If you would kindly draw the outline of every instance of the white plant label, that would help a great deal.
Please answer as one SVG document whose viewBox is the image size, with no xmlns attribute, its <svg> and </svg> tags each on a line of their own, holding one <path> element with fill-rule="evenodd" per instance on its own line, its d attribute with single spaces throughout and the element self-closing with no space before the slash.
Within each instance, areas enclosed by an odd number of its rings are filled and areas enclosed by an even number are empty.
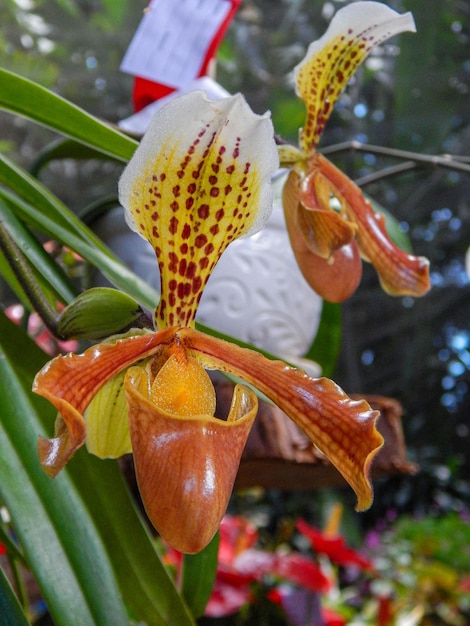
<svg viewBox="0 0 470 626">
<path fill-rule="evenodd" d="M 232 7 L 231 0 L 152 0 L 149 5 L 124 57 L 120 69 L 124 72 L 179 89 L 199 76 L 209 50 Z"/>
</svg>

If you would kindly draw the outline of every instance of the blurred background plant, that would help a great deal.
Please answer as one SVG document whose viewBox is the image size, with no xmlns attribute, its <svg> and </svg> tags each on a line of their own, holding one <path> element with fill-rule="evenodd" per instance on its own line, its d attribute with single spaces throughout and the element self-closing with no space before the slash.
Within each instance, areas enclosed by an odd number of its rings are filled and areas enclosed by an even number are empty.
<svg viewBox="0 0 470 626">
<path fill-rule="evenodd" d="M 363 545 L 356 549 L 350 548 L 337 527 L 339 506 L 333 504 L 325 528 L 320 530 L 299 519 L 284 524 L 282 531 L 275 536 L 249 519 L 239 516 L 226 516 L 222 523 L 218 566 L 215 586 L 201 623 L 228 626 L 272 624 L 301 626 L 307 624 L 330 626 L 357 625 L 391 626 L 429 624 L 464 626 L 470 618 L 469 553 L 469 539 L 470 527 L 467 520 L 453 513 L 437 518 L 428 517 L 421 519 L 404 516 L 397 521 L 392 516 L 378 524 L 376 529 L 368 534 Z M 168 548 L 165 559 L 177 572 L 180 566 L 178 555 Z"/>
<path fill-rule="evenodd" d="M 399 399 L 405 408 L 404 427 L 410 456 L 422 468 L 416 476 L 393 476 L 377 482 L 374 508 L 359 518 L 343 520 L 343 531 L 352 544 L 360 546 L 362 531 L 381 532 L 372 550 L 384 590 L 391 593 L 393 610 L 408 610 L 406 602 L 416 601 L 422 609 L 415 623 L 468 624 L 468 598 L 458 584 L 468 572 L 468 562 L 459 559 L 458 543 L 469 545 L 467 512 L 470 506 L 470 463 L 468 452 L 470 402 L 468 390 L 470 376 L 469 277 L 465 270 L 465 256 L 470 243 L 470 176 L 463 169 L 470 165 L 469 46 L 470 5 L 458 0 L 391 0 L 386 4 L 399 11 L 412 10 L 418 33 L 388 43 L 372 54 L 341 97 L 326 128 L 319 148 L 393 214 L 416 253 L 431 260 L 433 289 L 425 299 L 391 298 L 381 291 L 375 273 L 366 266 L 358 293 L 341 307 L 341 350 L 333 376 L 348 392 L 381 394 Z M 131 114 L 132 78 L 119 72 L 119 65 L 147 2 L 126 0 L 0 0 L 2 23 L 0 31 L 0 67 L 30 79 L 77 104 L 99 118 L 114 123 Z M 307 45 L 323 33 L 333 13 L 346 3 L 338 0 L 244 0 L 218 53 L 217 80 L 231 92 L 242 91 L 257 113 L 271 108 L 276 131 L 294 143 L 305 112 L 294 94 L 290 70 L 303 56 Z M 91 216 L 116 204 L 116 180 L 136 143 L 109 135 L 112 157 L 95 140 L 93 156 L 82 147 L 56 144 L 57 133 L 21 116 L 0 111 L 0 147 L 7 160 L 38 176 L 42 187 L 54 193 L 72 213 L 66 229 L 89 245 L 77 251 L 91 265 L 107 257 L 110 271 L 119 274 L 119 262 L 106 254 L 86 257 L 94 242 L 80 225 L 70 226 L 73 215 Z M 254 514 L 273 546 L 285 525 L 299 516 L 323 524 L 331 493 L 289 494 L 271 490 L 240 493 L 233 497 L 232 513 Z M 2 350 L 20 383 L 16 393 L 25 401 L 4 405 L 12 417 L 29 407 L 28 380 L 46 359 L 32 348 L 20 330 L 2 321 Z M 147 560 L 126 561 L 124 538 L 131 528 L 143 528 L 133 513 L 127 512 L 116 536 L 103 549 L 108 555 L 115 549 L 116 563 L 146 570 L 141 580 L 150 581 L 159 570 L 159 553 L 149 556 L 148 536 L 135 529 L 135 543 Z M 92 498 L 82 510 L 78 503 L 90 485 L 72 473 L 77 509 L 55 512 L 63 521 L 64 538 L 71 518 L 78 518 L 76 542 L 80 543 L 80 527 L 92 509 L 100 543 L 104 541 L 109 520 L 100 519 Z M 87 271 L 78 271 L 60 246 L 60 278 L 56 277 L 54 296 L 67 300 L 87 284 Z M 168 619 L 166 595 L 175 599 L 176 589 L 169 579 L 156 599 L 137 583 L 151 615 L 155 608 L 163 623 Z M 451 155 L 458 167 L 448 168 L 414 159 L 412 155 Z M 102 472 L 102 481 L 114 484 L 116 467 L 91 460 L 87 472 Z M 19 298 L 3 280 L 0 285 L 1 307 L 11 313 Z M 128 512 L 132 507 L 123 491 L 116 501 L 107 503 L 110 519 L 121 505 Z M 31 425 L 27 449 L 18 452 L 18 457 L 34 449 L 40 418 Z M 15 530 L 6 524 L 5 536 L 27 539 L 29 524 Z M 54 417 L 40 400 L 34 403 L 37 413 L 50 426 Z M 44 549 L 29 566 L 38 571 L 49 550 Z M 186 605 L 180 601 L 181 623 L 192 623 Z M 349 502 L 351 496 L 338 489 L 333 497 Z M 30 355 L 27 363 L 17 363 L 18 350 Z M 113 589 L 125 581 L 113 582 L 109 572 L 103 575 Z M 44 242 L 58 234 L 44 229 Z M 373 146 L 404 151 L 394 155 Z M 35 228 L 34 216 L 21 217 Z M 40 479 L 37 490 L 51 491 Z M 375 623 L 365 612 L 361 623 Z M 91 589 L 84 592 L 89 603 L 93 597 Z M 5 383 L 1 393 L 10 394 L 11 388 Z M 20 429 L 9 438 L 25 436 Z M 94 615 L 95 623 L 108 618 Z M 194 590 L 185 587 L 186 599 Z M 1 189 L 9 189 L 4 176 Z M 21 550 L 15 560 L 25 560 Z M 124 604 L 131 602 L 129 590 Z"/>
</svg>

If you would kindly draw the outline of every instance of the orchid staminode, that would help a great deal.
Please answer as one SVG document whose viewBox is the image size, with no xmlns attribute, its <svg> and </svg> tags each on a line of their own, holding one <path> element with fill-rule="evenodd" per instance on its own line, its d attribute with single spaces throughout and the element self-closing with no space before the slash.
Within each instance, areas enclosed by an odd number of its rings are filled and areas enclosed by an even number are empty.
<svg viewBox="0 0 470 626">
<path fill-rule="evenodd" d="M 395 296 L 408 295 L 423 296 L 430 288 L 428 259 L 405 253 L 391 241 L 386 231 L 384 216 L 375 212 L 356 184 L 316 150 L 324 128 L 336 101 L 351 77 L 373 48 L 392 36 L 405 31 L 416 31 L 412 13 L 400 15 L 382 3 L 374 2 L 354 2 L 336 13 L 324 35 L 310 45 L 304 59 L 295 69 L 296 92 L 306 105 L 305 123 L 299 134 L 299 148 L 281 146 L 279 150 L 281 163 L 291 169 L 284 188 L 283 201 L 287 227 L 293 250 L 302 273 L 313 289 L 328 301 L 341 302 L 351 296 L 358 286 L 362 273 L 361 257 L 374 265 L 384 291 Z"/>
<path fill-rule="evenodd" d="M 251 387 L 256 388 L 280 407 L 330 459 L 357 493 L 359 510 L 369 507 L 373 498 L 368 469 L 383 441 L 374 424 L 378 415 L 365 401 L 352 400 L 334 382 L 325 378 L 313 379 L 301 371 L 253 351 L 195 330 L 195 318 L 200 297 L 213 269 L 223 251 L 235 238 L 248 235 L 261 227 L 270 214 L 272 202 L 270 180 L 279 163 L 270 116 L 253 114 L 240 94 L 214 103 L 201 92 L 193 92 L 171 102 L 159 111 L 120 179 L 119 192 L 129 226 L 152 244 L 160 270 L 161 297 L 154 314 L 155 331 L 132 330 L 91 347 L 82 354 L 58 355 L 35 376 L 34 391 L 49 400 L 59 411 L 54 438 L 39 438 L 39 459 L 47 474 L 55 477 L 81 445 L 104 459 L 133 452 L 138 485 L 149 519 L 168 544 L 187 554 L 201 551 L 215 534 L 228 504 L 244 446 L 257 411 L 257 398 Z M 215 391 L 206 369 L 230 373 L 252 386 L 236 385 L 228 419 L 215 417 Z"/>
</svg>

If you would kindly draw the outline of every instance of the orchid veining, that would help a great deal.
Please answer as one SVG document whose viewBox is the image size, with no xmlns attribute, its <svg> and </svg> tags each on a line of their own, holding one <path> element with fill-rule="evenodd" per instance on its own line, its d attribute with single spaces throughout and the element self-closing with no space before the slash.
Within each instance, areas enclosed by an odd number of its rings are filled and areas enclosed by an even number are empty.
<svg viewBox="0 0 470 626">
<path fill-rule="evenodd" d="M 305 123 L 299 134 L 299 148 L 280 146 L 281 164 L 291 168 L 284 190 L 283 201 L 287 227 L 293 250 L 300 268 L 308 283 L 325 299 L 339 303 L 354 293 L 360 281 L 362 273 L 362 259 L 371 262 L 376 269 L 383 289 L 391 295 L 423 296 L 430 289 L 428 259 L 405 253 L 390 240 L 386 230 L 384 217 L 375 211 L 357 186 L 325 157 L 316 150 L 324 128 L 331 114 L 334 104 L 351 77 L 373 48 L 392 36 L 405 31 L 416 31 L 411 12 L 401 15 L 379 2 L 355 2 L 343 8 L 336 13 L 325 34 L 310 45 L 304 59 L 294 70 L 297 95 L 304 101 L 306 108 Z"/>
<path fill-rule="evenodd" d="M 134 329 L 93 346 L 80 355 L 71 353 L 51 360 L 36 376 L 33 390 L 49 400 L 59 410 L 54 437 L 38 439 L 41 465 L 50 476 L 56 476 L 82 444 L 102 458 L 133 452 L 138 485 L 149 519 L 168 543 L 183 552 L 194 553 L 204 548 L 216 532 L 229 501 L 244 446 L 257 412 L 257 398 L 252 386 L 267 396 L 307 433 L 315 445 L 325 453 L 357 493 L 359 510 L 369 507 L 373 496 L 368 472 L 373 458 L 383 442 L 374 425 L 378 414 L 364 401 L 352 400 L 333 382 L 325 378 L 313 379 L 301 371 L 250 350 L 197 331 L 194 322 L 201 294 L 217 261 L 231 241 L 261 229 L 272 208 L 270 179 L 279 166 L 271 118 L 253 114 L 240 94 L 214 103 L 201 92 L 193 92 L 172 101 L 159 111 L 118 184 L 129 227 L 147 240 L 154 249 L 161 277 L 161 298 L 154 311 L 154 331 Z M 236 384 L 228 417 L 215 417 L 215 391 L 206 370 L 217 370 L 231 374 L 251 385 Z"/>
</svg>

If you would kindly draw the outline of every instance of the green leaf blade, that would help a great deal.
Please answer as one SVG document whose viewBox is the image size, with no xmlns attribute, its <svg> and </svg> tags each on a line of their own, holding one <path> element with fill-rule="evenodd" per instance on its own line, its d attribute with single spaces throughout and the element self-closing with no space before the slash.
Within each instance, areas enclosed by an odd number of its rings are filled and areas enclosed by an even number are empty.
<svg viewBox="0 0 470 626">
<path fill-rule="evenodd" d="M 116 129 L 104 123 L 68 101 L 40 85 L 11 72 L 0 68 L 0 107 L 15 114 L 23 116 L 98 150 L 110 156 L 126 162 L 130 159 L 137 145 L 136 141 L 128 137 Z"/>
<path fill-rule="evenodd" d="M 220 534 L 218 531 L 213 539 L 203 551 L 197 554 L 184 556 L 183 564 L 182 583 L 182 592 L 189 606 L 193 613 L 197 618 L 203 615 L 208 602 L 215 582 L 218 560 L 218 553 L 220 541 Z"/>
<path fill-rule="evenodd" d="M 27 557 L 41 577 L 40 584 L 49 606 L 52 601 L 60 603 L 50 608 L 63 620 L 62 609 L 61 586 L 74 587 L 74 577 L 86 585 L 89 594 L 95 592 L 99 603 L 104 601 L 99 597 L 106 594 L 110 603 L 125 604 L 132 617 L 150 626 L 194 626 L 193 618 L 161 560 L 155 544 L 136 509 L 116 462 L 100 460 L 81 449 L 56 479 L 49 479 L 39 467 L 36 447 L 37 433 L 53 430 L 55 411 L 49 403 L 29 391 L 34 375 L 42 366 L 47 357 L 22 331 L 0 313 L 0 493 L 7 503 L 16 528 L 17 519 L 27 526 L 20 536 Z M 29 471 L 16 480 L 6 480 L 5 476 L 16 472 L 3 466 L 6 457 L 12 456 L 13 440 L 19 445 L 15 458 L 20 470 L 23 464 Z M 57 621 L 58 626 L 98 624 L 105 626 L 122 624 L 105 610 L 107 621 L 88 621 L 84 612 L 84 622 L 76 616 L 70 621 Z M 34 530 L 35 524 L 46 521 L 58 535 L 50 548 Z M 100 581 L 104 569 L 109 575 L 108 558 L 115 577 L 114 585 L 105 586 L 106 578 Z M 63 573 L 56 581 L 55 563 L 62 563 Z M 38 505 L 38 510 L 29 510 L 29 495 Z M 8 392 L 12 396 L 11 405 L 1 403 Z M 7 428 L 15 430 L 6 440 L 1 439 Z M 24 479 L 29 490 L 23 499 Z M 79 587 L 76 598 L 85 598 Z M 30 545 L 28 531 L 36 540 Z M 95 538 L 89 542 L 88 533 L 95 533 Z M 38 493 L 43 500 L 37 503 Z M 8 363 L 9 369 L 2 369 Z"/>
<path fill-rule="evenodd" d="M 110 623 L 122 626 L 128 626 L 129 622 L 106 552 L 87 510 L 66 472 L 53 481 L 41 470 L 36 451 L 38 434 L 43 430 L 24 376 L 25 365 L 15 368 L 18 352 L 11 353 L 11 338 L 21 331 L 1 314 L 0 319 L 1 340 L 0 351 L 0 395 L 1 401 L 0 424 L 0 487 L 2 498 L 10 513 L 18 537 L 27 554 L 29 562 L 53 617 L 62 626 L 80 624 L 94 626 L 106 626 Z"/>
<path fill-rule="evenodd" d="M 18 600 L 15 595 L 3 570 L 0 567 L 0 626 L 31 626 Z"/>
</svg>

